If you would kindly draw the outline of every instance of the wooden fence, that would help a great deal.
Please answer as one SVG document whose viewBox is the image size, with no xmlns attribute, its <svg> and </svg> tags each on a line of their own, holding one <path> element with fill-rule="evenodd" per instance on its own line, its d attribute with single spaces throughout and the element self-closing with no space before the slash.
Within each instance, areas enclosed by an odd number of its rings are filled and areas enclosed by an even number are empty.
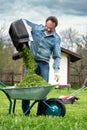
<svg viewBox="0 0 87 130">
<path fill-rule="evenodd" d="M 20 82 L 20 81 L 22 78 L 22 73 L 16 73 L 12 72 L 9 72 L 5 73 L 0 73 L 0 81 L 1 81 L 7 84 L 8 85 L 14 85 L 16 83 Z"/>
<path fill-rule="evenodd" d="M 70 75 L 70 83 L 72 84 L 83 85 L 84 82 L 87 77 L 87 74 L 83 76 L 74 75 Z"/>
<path fill-rule="evenodd" d="M 15 85 L 13 84 L 18 83 L 22 80 L 23 76 L 23 73 L 17 73 L 11 72 L 8 72 L 4 73 L 0 73 L 0 81 L 1 81 L 7 84 L 8 85 Z M 80 76 L 77 75 L 71 75 L 70 78 L 70 84 L 75 84 L 82 85 L 85 79 L 85 78 L 83 79 L 78 77 Z M 85 76 L 86 77 L 87 77 L 87 75 Z"/>
</svg>

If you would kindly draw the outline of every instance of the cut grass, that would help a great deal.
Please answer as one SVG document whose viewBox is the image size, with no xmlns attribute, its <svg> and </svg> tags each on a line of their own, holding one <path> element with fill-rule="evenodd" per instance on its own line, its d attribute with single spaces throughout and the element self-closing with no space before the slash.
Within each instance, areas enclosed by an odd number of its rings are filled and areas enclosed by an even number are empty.
<svg viewBox="0 0 87 130">
<path fill-rule="evenodd" d="M 13 114 L 9 115 L 8 112 L 9 102 L 5 95 L 1 92 L 0 93 L 0 130 L 13 130 L 11 129 L 16 130 L 86 130 L 87 128 L 87 90 L 84 91 L 78 94 L 79 100 L 74 104 L 65 104 L 66 108 L 66 113 L 64 117 L 60 117 L 42 116 L 36 116 L 37 107 L 37 103 L 31 110 L 31 113 L 29 117 L 23 116 L 22 114 L 21 105 L 21 101 L 19 100 L 17 100 L 16 110 L 15 111 L 15 115 Z M 68 92 L 66 89 L 60 90 L 54 89 L 47 95 L 48 99 L 54 97 L 54 98 L 58 97 L 62 95 L 69 95 L 74 91 L 76 90 L 72 89 L 71 88 Z"/>
</svg>

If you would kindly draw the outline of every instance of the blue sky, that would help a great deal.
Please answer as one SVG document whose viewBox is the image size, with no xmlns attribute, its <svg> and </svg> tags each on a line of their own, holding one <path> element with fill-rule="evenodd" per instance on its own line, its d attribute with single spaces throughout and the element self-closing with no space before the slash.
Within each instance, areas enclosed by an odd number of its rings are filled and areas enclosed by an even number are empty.
<svg viewBox="0 0 87 130">
<path fill-rule="evenodd" d="M 49 16 L 51 15 L 55 15 L 58 18 L 59 22 L 59 26 L 57 28 L 58 31 L 61 31 L 66 29 L 70 27 L 74 29 L 75 29 L 81 33 L 86 32 L 87 28 L 87 0 L 0 0 L 0 29 L 3 25 L 5 29 L 6 28 L 9 28 L 10 24 L 14 21 L 21 18 L 27 19 L 33 22 L 40 24 L 42 23 L 43 24 L 45 23 L 45 19 Z"/>
</svg>

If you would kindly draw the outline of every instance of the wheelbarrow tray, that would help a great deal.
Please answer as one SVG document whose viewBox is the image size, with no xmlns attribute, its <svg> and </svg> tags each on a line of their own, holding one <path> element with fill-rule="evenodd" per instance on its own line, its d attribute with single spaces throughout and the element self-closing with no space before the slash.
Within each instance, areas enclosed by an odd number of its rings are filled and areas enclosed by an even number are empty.
<svg viewBox="0 0 87 130">
<path fill-rule="evenodd" d="M 54 86 L 57 86 L 55 85 L 49 85 L 51 86 L 44 87 L 40 86 L 42 87 L 35 87 L 23 88 L 9 87 L 4 88 L 4 91 L 11 97 L 9 98 L 16 99 L 20 99 L 18 100 L 23 99 L 38 100 L 44 99 Z"/>
</svg>

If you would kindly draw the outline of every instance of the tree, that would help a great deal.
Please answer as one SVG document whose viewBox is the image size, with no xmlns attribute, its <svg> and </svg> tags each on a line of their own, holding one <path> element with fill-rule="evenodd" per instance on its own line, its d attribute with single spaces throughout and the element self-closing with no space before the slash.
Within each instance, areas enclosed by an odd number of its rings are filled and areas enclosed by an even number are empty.
<svg viewBox="0 0 87 130">
<path fill-rule="evenodd" d="M 83 82 L 87 76 L 87 57 L 86 59 L 87 55 L 87 34 L 85 35 L 80 35 L 77 31 L 70 28 L 66 30 L 65 30 L 60 33 L 62 38 L 62 47 L 63 47 L 72 51 L 74 51 L 80 55 L 82 57 L 80 61 L 73 63 L 71 63 L 71 75 L 74 75 L 75 79 L 76 79 L 77 76 L 77 79 L 80 85 L 82 85 Z"/>
<path fill-rule="evenodd" d="M 65 30 L 61 32 L 60 32 L 62 39 L 62 47 L 63 47 L 72 51 L 76 51 L 77 45 L 77 44 L 81 42 L 80 35 L 75 29 L 68 28 L 70 29 Z"/>
<path fill-rule="evenodd" d="M 21 59 L 16 61 L 15 62 L 12 58 L 12 56 L 14 52 L 14 48 L 11 43 L 11 42 L 6 43 L 2 41 L 0 41 L 0 72 L 8 72 L 6 71 L 11 72 L 21 72 L 22 70 L 22 60 Z"/>
<path fill-rule="evenodd" d="M 77 51 L 80 55 L 82 57 L 80 61 L 77 62 L 72 65 L 72 73 L 74 73 L 74 75 L 77 75 L 79 79 L 79 84 L 82 85 L 84 81 L 87 77 L 87 35 L 83 35 L 82 38 L 81 42 L 82 40 L 82 44 L 78 44 Z"/>
</svg>

